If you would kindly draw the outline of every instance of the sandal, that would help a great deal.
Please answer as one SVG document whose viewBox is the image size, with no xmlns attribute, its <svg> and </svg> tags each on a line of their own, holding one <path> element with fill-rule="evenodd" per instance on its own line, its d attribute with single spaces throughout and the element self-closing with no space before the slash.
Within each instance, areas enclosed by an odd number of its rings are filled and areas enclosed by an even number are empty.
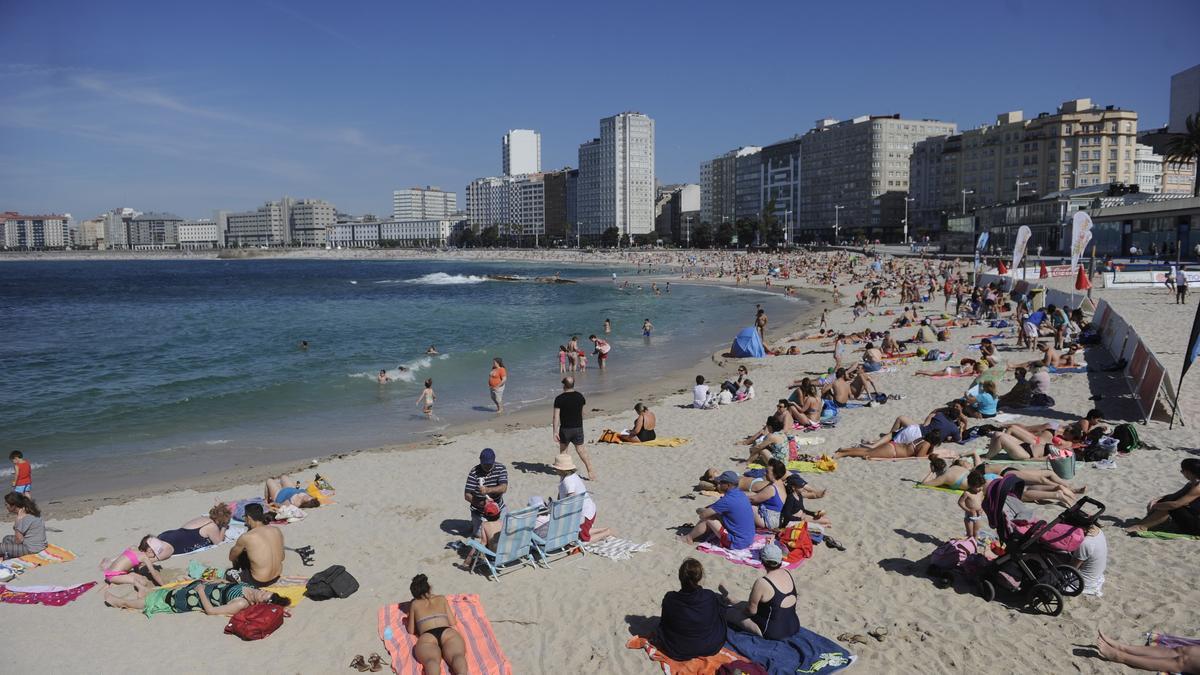
<svg viewBox="0 0 1200 675">
<path fill-rule="evenodd" d="M 372 672 L 379 672 L 383 667 L 383 661 L 381 657 L 378 653 L 372 653 L 368 659 L 369 671 Z"/>
<path fill-rule="evenodd" d="M 357 670 L 360 672 L 365 672 L 369 670 L 369 667 L 366 663 L 362 655 L 356 655 L 349 665 L 349 667 Z"/>
</svg>

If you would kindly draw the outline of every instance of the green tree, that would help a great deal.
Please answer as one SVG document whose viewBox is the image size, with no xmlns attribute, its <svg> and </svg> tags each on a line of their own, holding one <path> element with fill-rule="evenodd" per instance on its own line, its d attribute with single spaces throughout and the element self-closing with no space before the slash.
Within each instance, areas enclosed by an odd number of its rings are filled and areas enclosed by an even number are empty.
<svg viewBox="0 0 1200 675">
<path fill-rule="evenodd" d="M 1174 135 L 1165 145 L 1164 170 L 1167 164 L 1176 164 L 1185 165 L 1191 163 L 1200 163 L 1200 112 L 1187 117 L 1185 124 L 1185 133 Z M 1198 171 L 1193 182 L 1193 197 L 1200 196 L 1200 171 Z"/>
<path fill-rule="evenodd" d="M 743 247 L 749 244 L 755 244 L 755 236 L 759 231 L 760 227 L 760 223 L 757 219 L 743 218 L 738 221 L 736 227 L 736 231 L 738 238 L 738 245 Z"/>
<path fill-rule="evenodd" d="M 619 240 L 619 231 L 617 227 L 613 226 L 606 229 L 601 236 L 601 245 L 609 248 L 616 247 Z"/>
<path fill-rule="evenodd" d="M 726 221 L 721 223 L 716 231 L 715 238 L 715 244 L 720 247 L 726 247 L 730 245 L 735 234 L 735 226 L 731 223 Z"/>
<path fill-rule="evenodd" d="M 714 242 L 714 231 L 711 225 L 707 223 L 701 223 L 693 228 L 691 232 L 691 245 L 696 248 L 710 248 Z"/>
<path fill-rule="evenodd" d="M 477 243 L 477 239 L 476 234 L 470 226 L 466 226 L 461 232 L 458 237 L 457 246 L 465 248 L 473 248 Z"/>
<path fill-rule="evenodd" d="M 485 247 L 494 247 L 498 245 L 500 240 L 499 229 L 496 225 L 491 225 L 484 228 L 479 235 L 479 245 Z"/>
</svg>

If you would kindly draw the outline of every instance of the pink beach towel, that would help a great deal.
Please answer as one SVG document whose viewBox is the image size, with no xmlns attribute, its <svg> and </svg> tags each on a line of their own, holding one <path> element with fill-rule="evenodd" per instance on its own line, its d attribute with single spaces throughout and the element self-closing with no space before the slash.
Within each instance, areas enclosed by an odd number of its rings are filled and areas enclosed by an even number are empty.
<svg viewBox="0 0 1200 675">
<path fill-rule="evenodd" d="M 36 604 L 43 604 L 49 606 L 63 606 L 75 600 L 98 583 L 93 581 L 69 587 L 51 586 L 31 586 L 27 587 L 9 586 L 0 584 L 0 602 L 6 603 L 31 605 Z"/>
<path fill-rule="evenodd" d="M 699 543 L 696 548 L 702 552 L 720 556 L 736 564 L 762 569 L 762 564 L 759 559 L 759 552 L 767 543 L 775 540 L 774 534 L 757 532 L 754 541 L 748 549 L 732 551 L 710 543 Z M 787 563 L 782 566 L 786 569 L 793 570 L 802 565 L 805 559 L 802 559 L 793 563 Z"/>
<path fill-rule="evenodd" d="M 474 594 L 446 596 L 450 608 L 457 619 L 456 629 L 464 639 L 467 651 L 468 670 L 473 675 L 512 675 L 511 665 L 497 641 L 478 596 Z M 413 658 L 412 649 L 417 639 L 408 632 L 405 625 L 407 615 L 401 605 L 391 604 L 379 609 L 378 628 L 380 638 L 385 644 L 390 656 L 393 671 L 399 675 L 425 675 L 422 666 Z M 449 668 L 443 663 L 441 673 L 449 674 Z"/>
</svg>

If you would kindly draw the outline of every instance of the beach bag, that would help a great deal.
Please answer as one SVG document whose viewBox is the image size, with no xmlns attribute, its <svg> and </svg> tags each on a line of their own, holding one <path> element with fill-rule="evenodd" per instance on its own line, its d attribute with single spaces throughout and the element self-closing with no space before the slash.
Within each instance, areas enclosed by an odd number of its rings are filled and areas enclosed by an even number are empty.
<svg viewBox="0 0 1200 675">
<path fill-rule="evenodd" d="M 947 571 L 959 568 L 972 555 L 979 553 L 978 543 L 973 539 L 952 539 L 940 545 L 931 556 L 930 564 L 935 567 Z"/>
<path fill-rule="evenodd" d="M 603 430 L 598 439 L 598 442 L 603 443 L 619 443 L 621 442 L 618 434 L 614 430 L 608 429 Z"/>
<path fill-rule="evenodd" d="M 940 350 L 936 349 L 929 349 L 925 354 L 923 360 L 927 362 L 936 361 L 940 360 L 941 354 Z"/>
<path fill-rule="evenodd" d="M 1132 424 L 1124 423 L 1117 426 L 1110 435 L 1118 441 L 1118 451 L 1124 453 L 1133 451 L 1142 447 L 1136 428 Z"/>
<path fill-rule="evenodd" d="M 820 422 L 826 422 L 836 420 L 839 414 L 839 409 L 833 401 L 826 399 L 823 402 L 823 406 L 820 418 Z"/>
<path fill-rule="evenodd" d="M 1118 450 L 1119 444 L 1115 439 L 1109 436 L 1104 436 L 1096 441 L 1089 444 L 1080 451 L 1082 460 L 1086 462 L 1093 462 L 1102 461 L 1111 458 L 1114 453 Z"/>
<path fill-rule="evenodd" d="M 716 672 L 716 675 L 769 675 L 768 671 L 757 664 L 747 661 L 738 659 L 721 665 Z"/>
<path fill-rule="evenodd" d="M 345 598 L 356 592 L 360 586 L 357 581 L 342 565 L 333 565 L 310 578 L 306 586 L 305 595 L 309 598 L 315 600 L 323 600 L 333 598 Z"/>
<path fill-rule="evenodd" d="M 803 521 L 786 528 L 779 533 L 778 538 L 781 545 L 790 552 L 785 556 L 785 563 L 791 564 L 811 557 L 813 553 L 813 543 L 808 528 L 808 523 Z"/>
<path fill-rule="evenodd" d="M 247 641 L 263 639 L 271 634 L 283 624 L 284 618 L 291 615 L 284 607 L 273 604 L 255 604 L 239 611 L 228 622 L 224 630 L 225 634 L 231 634 Z"/>
<path fill-rule="evenodd" d="M 1064 456 L 1053 457 L 1048 460 L 1049 465 L 1052 471 L 1060 478 L 1064 480 L 1070 480 L 1074 478 L 1076 469 L 1076 460 L 1074 455 L 1062 455 Z"/>
</svg>

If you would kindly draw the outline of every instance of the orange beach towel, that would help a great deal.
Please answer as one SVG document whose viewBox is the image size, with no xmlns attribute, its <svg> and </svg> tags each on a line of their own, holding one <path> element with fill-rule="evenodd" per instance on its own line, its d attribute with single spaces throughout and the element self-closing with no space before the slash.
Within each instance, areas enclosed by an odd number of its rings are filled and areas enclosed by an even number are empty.
<svg viewBox="0 0 1200 675">
<path fill-rule="evenodd" d="M 456 628 L 466 642 L 468 670 L 471 675 L 512 675 L 512 667 L 495 637 L 478 595 L 447 595 L 448 603 L 458 622 Z M 384 642 L 390 656 L 393 671 L 399 675 L 425 675 L 422 666 L 413 658 L 412 649 L 417 640 L 405 628 L 406 614 L 401 605 L 389 604 L 379 609 L 378 628 L 380 639 Z M 443 662 L 441 673 L 449 674 L 449 668 Z"/>
<path fill-rule="evenodd" d="M 745 658 L 727 647 L 723 647 L 720 652 L 712 656 L 695 658 L 685 661 L 678 661 L 666 656 L 653 646 L 647 638 L 640 636 L 635 636 L 627 642 L 627 648 L 634 649 L 644 649 L 648 657 L 659 665 L 665 675 L 714 675 L 722 665 Z"/>
<path fill-rule="evenodd" d="M 30 569 L 50 564 L 74 561 L 75 553 L 50 543 L 41 553 L 30 554 L 16 558 L 6 560 L 5 565 L 17 569 Z"/>
</svg>

